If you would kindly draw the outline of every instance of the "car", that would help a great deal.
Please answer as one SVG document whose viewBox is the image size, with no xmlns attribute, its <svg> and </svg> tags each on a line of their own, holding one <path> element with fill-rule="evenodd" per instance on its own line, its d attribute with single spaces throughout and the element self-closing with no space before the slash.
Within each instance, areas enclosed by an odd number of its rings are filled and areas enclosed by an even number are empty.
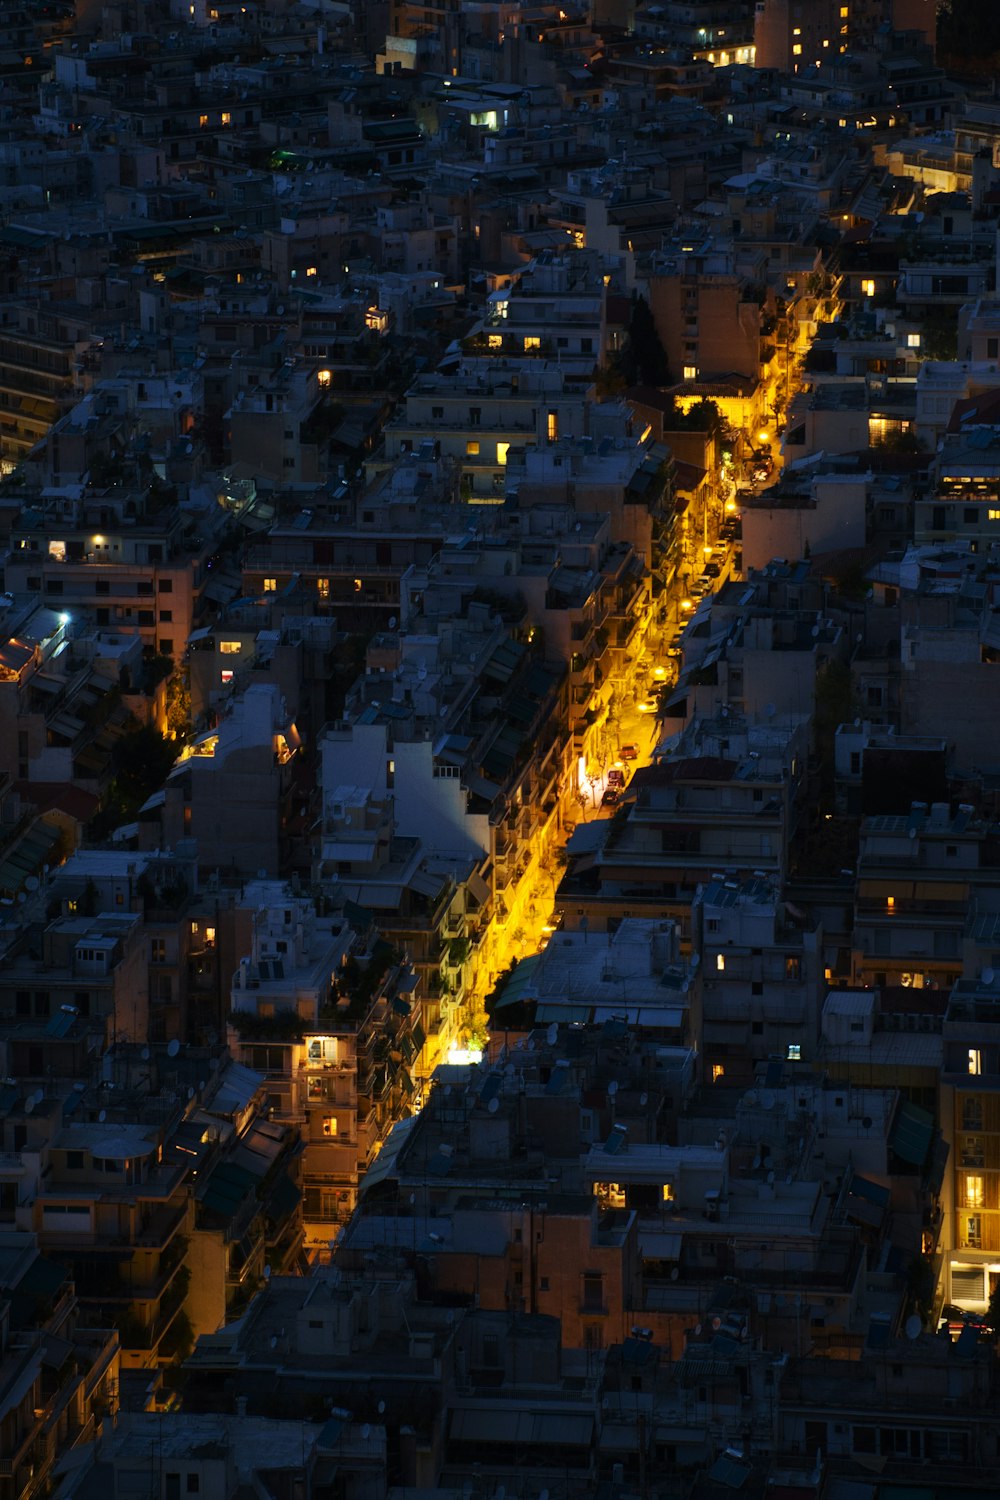
<svg viewBox="0 0 1000 1500">
<path fill-rule="evenodd" d="M 604 792 L 601 801 L 601 806 L 614 806 L 619 802 L 620 792 L 613 787 L 609 786 Z"/>
<path fill-rule="evenodd" d="M 608 787 L 620 789 L 624 788 L 626 780 L 626 774 L 624 770 L 613 766 L 607 773 L 606 779 Z"/>
<path fill-rule="evenodd" d="M 648 714 L 657 712 L 658 706 L 658 699 L 650 697 L 640 702 L 637 706 L 638 712 Z"/>
<path fill-rule="evenodd" d="M 976 1312 L 946 1303 L 942 1308 L 939 1323 L 939 1331 L 946 1328 L 951 1336 L 956 1337 L 967 1327 L 972 1327 L 981 1335 L 991 1333 L 992 1330 L 985 1316 Z"/>
<path fill-rule="evenodd" d="M 680 644 L 675 643 L 670 645 L 666 649 L 667 656 L 675 660 L 681 657 L 683 653 L 682 648 Z"/>
<path fill-rule="evenodd" d="M 710 561 L 705 566 L 703 570 L 702 578 L 714 580 L 719 578 L 721 571 L 721 566 L 718 562 Z"/>
<path fill-rule="evenodd" d="M 619 746 L 619 756 L 624 761 L 632 761 L 638 759 L 638 746 L 634 743 L 628 743 Z"/>
</svg>

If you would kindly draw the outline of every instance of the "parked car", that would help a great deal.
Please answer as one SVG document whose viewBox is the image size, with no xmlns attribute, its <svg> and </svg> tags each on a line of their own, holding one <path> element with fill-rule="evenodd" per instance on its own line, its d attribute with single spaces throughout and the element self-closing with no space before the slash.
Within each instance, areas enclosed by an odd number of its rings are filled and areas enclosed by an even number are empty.
<svg viewBox="0 0 1000 1500">
<path fill-rule="evenodd" d="M 608 787 L 603 794 L 601 802 L 601 806 L 615 806 L 619 801 L 620 794 L 618 790 L 613 787 Z"/>
<path fill-rule="evenodd" d="M 606 781 L 608 786 L 620 789 L 624 788 L 626 781 L 626 774 L 623 769 L 615 768 L 611 768 L 607 773 Z"/>
<path fill-rule="evenodd" d="M 656 712 L 658 707 L 658 699 L 650 697 L 642 701 L 638 705 L 638 712 L 648 714 Z"/>
<path fill-rule="evenodd" d="M 718 579 L 721 573 L 721 566 L 718 562 L 710 561 L 705 566 L 703 570 L 702 577 L 706 579 Z"/>
<path fill-rule="evenodd" d="M 624 761 L 631 761 L 638 758 L 638 746 L 633 743 L 629 743 L 619 746 L 619 752 L 620 758 Z"/>
</svg>

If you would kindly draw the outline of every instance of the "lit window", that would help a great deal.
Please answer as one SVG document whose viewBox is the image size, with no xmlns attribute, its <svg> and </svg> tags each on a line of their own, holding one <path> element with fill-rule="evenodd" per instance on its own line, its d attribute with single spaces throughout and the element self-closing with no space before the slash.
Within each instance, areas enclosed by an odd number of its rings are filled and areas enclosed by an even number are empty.
<svg viewBox="0 0 1000 1500">
<path fill-rule="evenodd" d="M 54 560 L 61 561 L 65 561 L 66 557 L 66 545 L 65 541 L 59 540 L 50 540 L 48 546 L 48 555 Z"/>
<path fill-rule="evenodd" d="M 698 377 L 698 368 L 693 365 L 685 365 L 683 368 L 683 379 L 686 381 L 695 381 Z"/>
<path fill-rule="evenodd" d="M 895 907 L 895 897 L 891 895 L 887 897 L 887 908 L 890 912 L 894 911 Z"/>
<path fill-rule="evenodd" d="M 721 952 L 716 955 L 716 968 L 719 973 L 725 971 L 725 956 Z"/>
<path fill-rule="evenodd" d="M 1000 521 L 1000 509 L 988 509 L 988 519 L 991 521 Z"/>
<path fill-rule="evenodd" d="M 558 439 L 558 413 L 554 411 L 549 411 L 547 415 L 547 435 L 548 441 L 553 442 Z"/>
<path fill-rule="evenodd" d="M 794 37 L 801 37 L 801 27 L 794 27 L 792 33 Z"/>
<path fill-rule="evenodd" d="M 337 1118 L 333 1116 L 325 1116 L 322 1122 L 322 1132 L 325 1137 L 333 1137 L 337 1135 Z"/>
<path fill-rule="evenodd" d="M 497 463 L 501 465 L 506 465 L 508 452 L 510 444 L 506 442 L 497 442 Z"/>
<path fill-rule="evenodd" d="M 353 580 L 354 593 L 358 593 L 362 591 L 362 582 L 361 578 L 355 577 Z"/>
<path fill-rule="evenodd" d="M 320 598 L 326 600 L 329 598 L 330 588 L 329 578 L 322 578 L 317 578 L 317 591 Z"/>
<path fill-rule="evenodd" d="M 787 1049 L 787 1060 L 796 1061 L 801 1061 L 801 1044 L 789 1043 Z"/>
<path fill-rule="evenodd" d="M 523 340 L 523 347 L 525 352 L 536 351 L 540 350 L 541 346 L 541 340 L 540 336 L 525 336 Z"/>
<path fill-rule="evenodd" d="M 322 369 L 317 372 L 317 380 L 319 385 L 323 387 L 327 387 L 331 384 L 332 372 L 328 369 Z"/>
<path fill-rule="evenodd" d="M 793 55 L 798 56 L 802 54 L 802 47 L 801 43 L 794 43 L 792 49 Z"/>
<path fill-rule="evenodd" d="M 206 946 L 212 947 L 215 943 L 216 935 L 216 929 L 213 927 L 207 927 L 205 930 L 205 940 Z"/>
<path fill-rule="evenodd" d="M 480 455 L 480 442 L 477 440 L 468 440 L 466 444 L 466 455 L 469 457 L 475 457 Z"/>
<path fill-rule="evenodd" d="M 863 294 L 867 297 L 873 297 L 875 294 L 875 282 L 871 278 L 862 280 L 861 287 Z"/>
<path fill-rule="evenodd" d="M 234 673 L 232 669 L 223 669 L 220 674 L 222 686 L 231 684 L 234 677 Z"/>
<path fill-rule="evenodd" d="M 662 1202 L 672 1202 L 674 1199 L 674 1191 L 672 1183 L 664 1183 L 662 1186 Z"/>
<path fill-rule="evenodd" d="M 839 13 L 840 19 L 847 20 L 849 16 L 849 8 L 846 6 L 841 6 Z"/>
<path fill-rule="evenodd" d="M 232 117 L 230 111 L 223 111 L 221 114 L 221 124 L 224 126 L 229 126 L 232 122 Z"/>
<path fill-rule="evenodd" d="M 491 349 L 501 349 L 503 346 L 503 334 L 490 334 L 488 337 L 488 347 Z"/>
<path fill-rule="evenodd" d="M 966 1207 L 976 1209 L 983 1207 L 984 1191 L 984 1178 L 980 1175 L 967 1174 L 965 1180 L 965 1201 Z"/>
<path fill-rule="evenodd" d="M 219 650 L 221 654 L 228 655 L 240 654 L 242 647 L 242 643 L 238 641 L 225 640 L 219 642 Z"/>
<path fill-rule="evenodd" d="M 712 1082 L 714 1083 L 724 1077 L 725 1071 L 724 1065 L 720 1064 L 713 1064 L 711 1071 Z"/>
<path fill-rule="evenodd" d="M 273 577 L 266 577 L 263 581 L 263 592 L 268 593 L 275 592 L 277 587 L 277 580 Z"/>
<path fill-rule="evenodd" d="M 318 268 L 315 266 L 310 266 L 306 268 L 305 274 L 309 277 L 315 277 L 318 273 Z"/>
<path fill-rule="evenodd" d="M 201 129 L 207 128 L 209 122 L 209 118 L 208 114 L 200 114 L 199 119 L 199 125 Z"/>
<path fill-rule="evenodd" d="M 921 334 L 912 332 L 907 334 L 907 346 L 910 348 L 919 348 L 921 343 Z"/>
<path fill-rule="evenodd" d="M 971 1075 L 980 1075 L 982 1071 L 982 1062 L 980 1049 L 976 1048 L 968 1048 L 968 1073 Z"/>
</svg>

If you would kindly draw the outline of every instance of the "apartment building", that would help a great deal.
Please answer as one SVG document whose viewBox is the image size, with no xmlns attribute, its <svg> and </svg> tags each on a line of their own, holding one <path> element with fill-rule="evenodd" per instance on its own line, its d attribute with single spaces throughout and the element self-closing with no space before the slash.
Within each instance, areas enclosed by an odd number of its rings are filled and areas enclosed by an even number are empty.
<svg viewBox="0 0 1000 1500">
<path fill-rule="evenodd" d="M 452 461 L 458 469 L 464 498 L 471 504 L 499 504 L 503 498 L 507 455 L 511 448 L 556 442 L 561 437 L 585 435 L 585 411 L 578 382 L 553 359 L 527 363 L 522 355 L 516 364 L 500 359 L 460 360 L 451 369 L 418 376 L 406 392 L 402 407 L 385 426 L 385 458 L 394 462 L 402 453 L 418 451 L 426 440 L 433 444 L 433 455 Z"/>
<path fill-rule="evenodd" d="M 767 882 L 757 879 L 740 886 L 736 881 L 710 881 L 692 906 L 692 943 L 702 957 L 702 1033 L 700 1047 L 704 1078 L 751 1085 L 757 1064 L 776 1057 L 795 1063 L 811 1063 L 816 1059 L 822 1001 L 826 992 L 822 927 L 802 913 L 794 917 L 788 903 L 779 902 Z"/>
</svg>

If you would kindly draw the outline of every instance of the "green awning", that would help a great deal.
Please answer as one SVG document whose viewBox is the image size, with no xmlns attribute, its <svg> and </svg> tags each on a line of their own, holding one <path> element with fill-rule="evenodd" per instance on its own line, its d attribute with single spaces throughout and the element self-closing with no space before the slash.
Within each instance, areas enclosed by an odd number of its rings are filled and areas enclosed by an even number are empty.
<svg viewBox="0 0 1000 1500">
<path fill-rule="evenodd" d="M 934 1119 L 927 1111 L 909 1102 L 903 1102 L 898 1111 L 890 1136 L 890 1148 L 899 1158 L 921 1168 L 926 1162 L 934 1132 Z"/>
<path fill-rule="evenodd" d="M 218 1166 L 209 1179 L 201 1200 L 204 1207 L 225 1217 L 231 1217 L 249 1197 L 256 1197 L 258 1180 L 250 1171 L 231 1162 L 224 1162 Z"/>
<path fill-rule="evenodd" d="M 68 1279 L 68 1273 L 64 1266 L 38 1255 L 16 1285 L 10 1291 L 10 1322 L 13 1329 L 20 1330 L 37 1322 L 39 1310 L 43 1305 L 54 1301 L 59 1290 Z"/>
<path fill-rule="evenodd" d="M 495 1011 L 538 998 L 537 975 L 541 955 L 535 954 L 527 957 L 521 961 L 505 983 L 503 990 L 494 1007 Z"/>
</svg>

